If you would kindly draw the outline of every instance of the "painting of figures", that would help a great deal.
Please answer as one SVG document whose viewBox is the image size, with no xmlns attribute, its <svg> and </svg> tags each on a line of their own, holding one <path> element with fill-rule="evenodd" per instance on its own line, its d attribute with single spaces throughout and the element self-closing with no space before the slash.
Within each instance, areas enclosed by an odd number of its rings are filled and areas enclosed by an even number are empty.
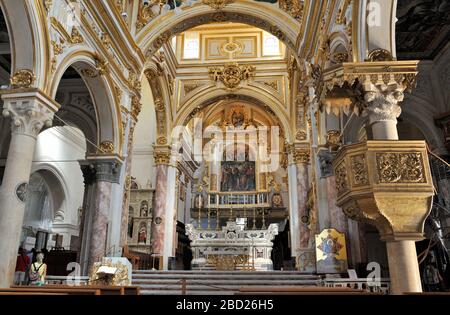
<svg viewBox="0 0 450 315">
<path fill-rule="evenodd" d="M 221 179 L 221 191 L 226 192 L 253 191 L 256 190 L 256 183 L 255 162 L 245 162 L 228 161 L 222 162 Z"/>
</svg>

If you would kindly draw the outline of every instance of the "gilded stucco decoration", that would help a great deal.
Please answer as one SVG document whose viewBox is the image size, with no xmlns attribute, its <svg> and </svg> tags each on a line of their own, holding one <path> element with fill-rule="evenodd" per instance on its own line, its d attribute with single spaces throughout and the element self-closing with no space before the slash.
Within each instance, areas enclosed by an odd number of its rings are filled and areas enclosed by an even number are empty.
<svg viewBox="0 0 450 315">
<path fill-rule="evenodd" d="M 154 156 L 155 161 L 155 165 L 168 165 L 170 162 L 170 156 L 171 158 L 170 152 L 163 152 L 155 151 Z"/>
<path fill-rule="evenodd" d="M 157 128 L 157 139 L 156 141 L 158 145 L 164 145 L 168 144 L 168 138 L 167 114 L 166 105 L 163 96 L 163 91 L 160 80 L 163 74 L 160 70 L 149 69 L 144 72 L 150 84 L 152 90 L 156 112 Z"/>
<path fill-rule="evenodd" d="M 303 17 L 304 6 L 303 1 L 297 0 L 279 0 L 279 4 L 280 8 L 297 20 L 301 21 Z"/>
<path fill-rule="evenodd" d="M 422 154 L 418 153 L 381 153 L 376 155 L 377 166 L 380 183 L 423 183 L 426 181 Z"/>
<path fill-rule="evenodd" d="M 221 82 L 229 90 L 234 90 L 240 85 L 242 81 L 249 80 L 255 76 L 256 67 L 249 65 L 240 65 L 234 62 L 226 65 L 222 67 L 213 67 L 209 68 L 209 73 L 211 80 L 216 82 Z"/>
<path fill-rule="evenodd" d="M 110 154 L 114 153 L 115 148 L 113 142 L 109 141 L 105 141 L 101 143 L 99 147 L 99 153 L 106 154 Z"/>
<path fill-rule="evenodd" d="M 274 35 L 288 47 L 296 51 L 296 44 L 276 25 L 274 25 L 259 17 L 252 15 L 246 15 L 241 13 L 220 11 L 216 11 L 191 18 L 180 23 L 170 29 L 165 31 L 150 43 L 149 48 L 145 53 L 148 58 L 154 55 L 164 44 L 169 42 L 173 35 L 182 33 L 197 26 L 213 23 L 228 22 L 233 22 L 251 25 L 262 29 Z"/>
<path fill-rule="evenodd" d="M 10 81 L 12 88 L 27 88 L 32 87 L 36 79 L 36 77 L 33 72 L 33 71 L 26 69 L 22 69 L 24 70 L 19 70 L 16 72 L 14 74 L 11 78 Z"/>
<path fill-rule="evenodd" d="M 79 44 L 84 43 L 84 38 L 81 34 L 77 28 L 77 27 L 74 26 L 72 29 L 70 36 L 70 43 L 73 44 Z"/>
<path fill-rule="evenodd" d="M 368 56 L 368 61 L 374 62 L 381 61 L 394 61 L 394 59 L 390 51 L 383 49 L 375 49 L 370 52 Z"/>
<path fill-rule="evenodd" d="M 228 5 L 234 2 L 234 0 L 202 0 L 202 3 L 209 6 L 213 9 L 218 10 L 220 10 L 224 8 Z"/>
</svg>

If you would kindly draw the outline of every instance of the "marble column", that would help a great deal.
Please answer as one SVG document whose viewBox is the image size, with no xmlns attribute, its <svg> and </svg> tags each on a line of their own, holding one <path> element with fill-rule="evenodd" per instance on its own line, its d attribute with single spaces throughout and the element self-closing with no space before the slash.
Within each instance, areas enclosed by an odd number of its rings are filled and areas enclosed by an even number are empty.
<svg viewBox="0 0 450 315">
<path fill-rule="evenodd" d="M 333 173 L 332 168 L 332 161 L 335 157 L 336 153 L 325 150 L 321 150 L 319 154 L 320 167 L 321 175 L 320 174 L 321 180 L 325 181 L 327 201 L 327 206 L 329 218 L 329 225 L 325 228 L 333 228 L 337 230 L 342 233 L 345 233 L 348 240 L 348 220 L 341 208 L 337 206 L 337 198 L 336 179 Z"/>
<path fill-rule="evenodd" d="M 89 257 L 89 250 L 92 234 L 92 229 L 93 215 L 94 211 L 90 210 L 94 202 L 96 194 L 96 183 L 95 168 L 85 161 L 81 161 L 80 165 L 83 175 L 85 188 L 83 202 L 83 211 L 80 226 L 80 245 L 81 243 L 79 262 L 81 266 L 81 274 L 87 276 L 89 271 L 88 269 Z"/>
<path fill-rule="evenodd" d="M 106 255 L 108 250 L 107 245 L 107 240 L 109 225 L 109 219 L 111 206 L 112 192 L 112 185 L 118 183 L 120 178 L 120 168 L 121 162 L 115 158 L 103 157 L 89 157 L 87 160 L 88 165 L 95 173 L 95 178 L 96 182 L 95 193 L 91 208 L 86 211 L 89 211 L 92 218 L 90 233 L 88 261 L 89 271 L 95 262 L 99 262 Z"/>
<path fill-rule="evenodd" d="M 13 278 L 24 216 L 27 188 L 29 181 L 37 137 L 43 128 L 51 126 L 54 113 L 57 109 L 57 105 L 38 92 L 26 92 L 14 94 L 2 94 L 4 103 L 3 116 L 11 119 L 11 139 L 2 185 L 0 189 L 0 251 L 1 255 L 0 264 L 0 287 L 9 287 L 13 282 Z"/>
<path fill-rule="evenodd" d="M 382 86 L 377 86 L 373 85 L 366 85 L 364 98 L 366 103 L 363 114 L 369 117 L 369 126 L 371 127 L 374 140 L 384 140 L 395 141 L 399 140 L 397 129 L 397 119 L 401 113 L 401 108 L 398 104 L 404 100 L 403 90 L 400 86 L 395 90 L 391 87 L 390 91 L 383 89 Z M 391 292 L 394 294 L 401 294 L 405 292 L 422 292 L 420 272 L 417 260 L 417 256 L 415 242 L 418 239 L 411 239 L 409 235 L 396 235 L 385 240 L 387 244 L 388 259 L 391 282 Z"/>
<path fill-rule="evenodd" d="M 296 171 L 296 179 L 294 188 L 296 191 L 296 207 L 297 211 L 296 218 L 293 220 L 299 225 L 295 227 L 297 231 L 295 237 L 297 237 L 296 248 L 295 247 L 297 268 L 300 272 L 307 273 L 313 273 L 316 271 L 314 242 L 315 232 L 310 230 L 310 226 L 311 220 L 314 220 L 314 213 L 311 212 L 308 206 L 308 193 L 310 189 L 309 174 L 310 152 L 309 148 L 303 147 L 298 147 L 293 149 L 293 159 Z"/>
<path fill-rule="evenodd" d="M 176 184 L 177 170 L 176 165 L 178 156 L 177 145 L 171 147 L 167 146 L 161 147 L 155 147 L 156 181 L 155 204 L 153 211 L 153 216 L 151 236 L 152 254 L 160 259 L 160 263 L 159 267 L 164 270 L 169 270 L 173 264 L 174 256 L 174 238 L 176 234 L 176 226 L 173 221 L 176 220 Z"/>
<path fill-rule="evenodd" d="M 124 195 L 122 205 L 121 225 L 120 246 L 122 247 L 127 244 L 128 234 L 129 210 L 130 199 L 131 177 L 132 158 L 133 144 L 133 139 L 135 124 L 136 124 L 134 120 L 130 122 L 130 127 L 128 133 L 127 156 L 125 162 L 125 176 Z"/>
</svg>

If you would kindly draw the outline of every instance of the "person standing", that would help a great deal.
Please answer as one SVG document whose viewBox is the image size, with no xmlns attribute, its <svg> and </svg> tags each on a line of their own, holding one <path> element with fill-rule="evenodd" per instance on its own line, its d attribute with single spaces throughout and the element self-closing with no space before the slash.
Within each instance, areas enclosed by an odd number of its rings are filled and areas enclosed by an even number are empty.
<svg viewBox="0 0 450 315">
<path fill-rule="evenodd" d="M 31 262 L 29 257 L 28 257 L 26 252 L 23 248 L 19 248 L 18 256 L 17 257 L 15 273 L 14 280 L 14 284 L 17 285 L 25 285 L 26 283 L 26 274 Z"/>
</svg>

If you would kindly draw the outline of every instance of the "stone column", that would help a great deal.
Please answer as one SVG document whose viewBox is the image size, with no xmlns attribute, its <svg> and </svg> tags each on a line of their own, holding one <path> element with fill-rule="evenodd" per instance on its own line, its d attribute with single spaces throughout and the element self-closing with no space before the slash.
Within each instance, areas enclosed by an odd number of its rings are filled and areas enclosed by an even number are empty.
<svg viewBox="0 0 450 315">
<path fill-rule="evenodd" d="M 80 164 L 84 179 L 84 184 L 85 188 L 83 202 L 83 211 L 80 226 L 80 245 L 81 243 L 79 262 L 81 266 L 81 274 L 87 276 L 89 271 L 88 269 L 89 257 L 89 249 L 92 233 L 92 227 L 93 215 L 94 211 L 91 210 L 94 200 L 96 193 L 96 183 L 95 168 L 85 161 L 81 161 Z"/>
<path fill-rule="evenodd" d="M 124 194 L 122 206 L 121 227 L 120 246 L 124 247 L 127 243 L 128 236 L 129 210 L 130 199 L 131 177 L 132 158 L 133 144 L 133 139 L 135 124 L 136 124 L 134 120 L 130 122 L 130 127 L 128 133 L 127 156 L 125 162 L 125 177 Z"/>
<path fill-rule="evenodd" d="M 314 240 L 314 233 L 310 229 L 310 224 L 311 214 L 308 208 L 308 192 L 310 188 L 309 177 L 310 150 L 306 147 L 300 147 L 295 145 L 290 148 L 290 164 L 289 168 L 290 198 L 296 198 L 290 203 L 291 208 L 290 213 L 291 229 L 292 247 L 292 251 L 296 258 L 296 267 L 301 272 L 308 273 L 312 273 L 316 271 L 315 265 Z"/>
<path fill-rule="evenodd" d="M 37 137 L 43 128 L 51 126 L 54 113 L 57 109 L 57 105 L 39 92 L 25 92 L 14 94 L 6 94 L 2 96 L 4 103 L 3 116 L 11 119 L 11 140 L 2 185 L 0 189 L 0 251 L 1 255 L 0 264 L 0 287 L 8 287 L 12 284 L 20 238 L 21 234 L 25 208 L 27 187 L 28 186 Z"/>
<path fill-rule="evenodd" d="M 118 183 L 120 178 L 120 168 L 121 162 L 115 158 L 107 157 L 88 157 L 87 162 L 89 166 L 95 173 L 96 186 L 95 191 L 95 196 L 93 199 L 93 203 L 88 210 L 92 219 L 90 233 L 88 261 L 89 272 L 95 262 L 100 262 L 107 253 L 107 237 L 112 195 L 112 185 Z"/>
<path fill-rule="evenodd" d="M 176 150 L 177 146 L 169 147 L 170 146 L 155 147 L 156 181 L 155 202 L 153 213 L 152 229 L 151 234 L 152 254 L 160 258 L 160 269 L 169 270 L 169 266 L 172 262 L 173 254 L 174 221 L 174 216 L 176 215 L 175 204 L 176 193 L 175 189 L 176 185 L 176 177 L 177 171 L 176 164 L 178 153 Z"/>
<path fill-rule="evenodd" d="M 319 152 L 319 156 L 321 175 L 321 179 L 325 180 L 327 197 L 327 206 L 329 213 L 329 226 L 326 228 L 333 228 L 337 230 L 342 233 L 346 234 L 347 242 L 348 240 L 348 220 L 341 208 L 337 206 L 337 198 L 336 179 L 333 173 L 332 166 L 332 161 L 336 155 L 336 152 L 331 152 L 327 150 L 323 150 Z"/>
</svg>

